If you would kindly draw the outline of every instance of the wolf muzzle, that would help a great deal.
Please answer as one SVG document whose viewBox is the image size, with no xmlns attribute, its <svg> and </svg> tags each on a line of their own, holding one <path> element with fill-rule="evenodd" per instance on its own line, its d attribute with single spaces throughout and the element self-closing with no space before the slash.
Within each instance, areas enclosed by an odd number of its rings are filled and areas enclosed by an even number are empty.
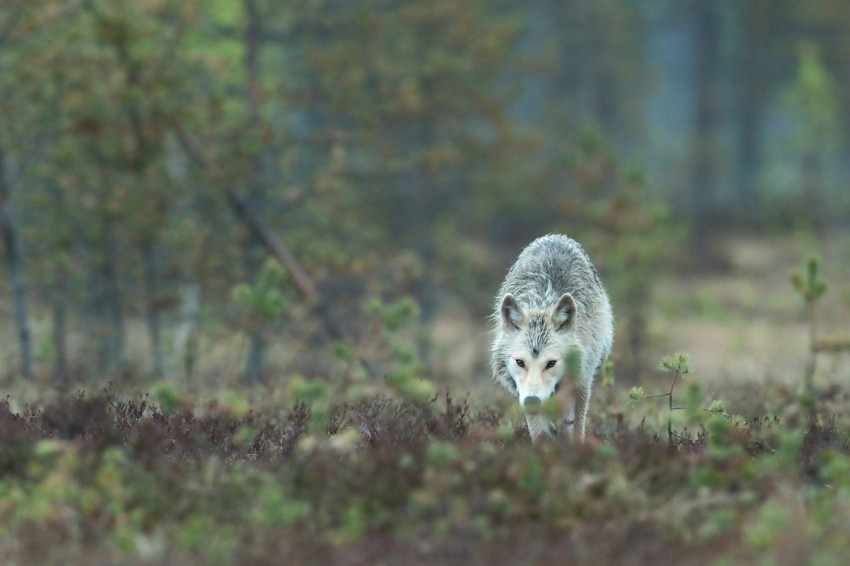
<svg viewBox="0 0 850 566">
<path fill-rule="evenodd" d="M 536 396 L 526 396 L 523 401 L 523 407 L 525 411 L 531 414 L 536 414 L 540 412 L 542 406 L 542 402 L 540 398 Z"/>
</svg>

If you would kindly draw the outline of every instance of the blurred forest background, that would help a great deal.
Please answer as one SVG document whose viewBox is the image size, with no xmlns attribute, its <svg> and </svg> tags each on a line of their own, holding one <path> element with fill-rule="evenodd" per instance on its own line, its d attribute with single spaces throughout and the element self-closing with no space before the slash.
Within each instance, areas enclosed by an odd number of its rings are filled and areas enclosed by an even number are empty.
<svg viewBox="0 0 850 566">
<path fill-rule="evenodd" d="M 584 243 L 612 294 L 618 323 L 615 360 L 618 380 L 633 381 L 652 368 L 660 350 L 687 349 L 703 373 L 768 378 L 803 365 L 805 326 L 786 273 L 812 251 L 823 254 L 835 291 L 825 320 L 840 326 L 850 308 L 844 277 L 850 258 L 850 4 L 844 0 L 591 1 L 397 0 L 4 0 L 0 9 L 0 224 L 3 260 L 0 282 L 0 371 L 5 382 L 23 376 L 38 384 L 74 387 L 94 377 L 187 379 L 191 383 L 281 382 L 295 375 L 333 379 L 353 371 L 382 376 L 401 367 L 441 383 L 489 386 L 487 316 L 504 272 L 525 244 L 547 232 L 563 232 Z"/>
</svg>

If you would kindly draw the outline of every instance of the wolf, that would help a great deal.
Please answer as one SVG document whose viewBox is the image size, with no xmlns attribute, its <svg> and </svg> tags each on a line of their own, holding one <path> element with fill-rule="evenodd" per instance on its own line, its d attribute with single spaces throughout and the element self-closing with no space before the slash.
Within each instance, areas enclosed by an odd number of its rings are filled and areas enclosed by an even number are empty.
<svg viewBox="0 0 850 566">
<path fill-rule="evenodd" d="M 562 426 L 572 436 L 573 428 L 581 440 L 585 435 L 587 414 L 594 376 L 610 354 L 613 343 L 614 321 L 609 299 L 595 267 L 579 243 L 564 235 L 551 234 L 536 239 L 523 250 L 509 270 L 496 298 L 492 318 L 494 336 L 491 349 L 492 378 L 516 397 L 524 410 L 532 442 L 542 434 L 555 435 L 560 427 L 539 413 L 544 403 L 563 388 L 557 396 L 567 398 Z M 567 375 L 569 365 L 577 366 L 576 375 Z M 578 364 L 568 364 L 568 357 Z"/>
</svg>

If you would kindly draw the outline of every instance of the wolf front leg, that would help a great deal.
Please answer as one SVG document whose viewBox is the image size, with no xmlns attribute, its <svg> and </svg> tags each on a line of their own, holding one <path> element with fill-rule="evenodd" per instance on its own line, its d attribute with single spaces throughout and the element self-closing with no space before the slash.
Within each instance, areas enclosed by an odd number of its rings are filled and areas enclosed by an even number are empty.
<svg viewBox="0 0 850 566">
<path fill-rule="evenodd" d="M 564 437 L 569 440 L 573 437 L 575 421 L 575 402 L 573 404 L 565 414 L 564 413 L 563 419 L 560 424 L 559 430 L 563 433 Z"/>
<path fill-rule="evenodd" d="M 577 435 L 580 441 L 585 439 L 586 421 L 592 389 L 591 386 L 584 387 L 576 387 L 575 418 L 574 422 Z"/>
</svg>

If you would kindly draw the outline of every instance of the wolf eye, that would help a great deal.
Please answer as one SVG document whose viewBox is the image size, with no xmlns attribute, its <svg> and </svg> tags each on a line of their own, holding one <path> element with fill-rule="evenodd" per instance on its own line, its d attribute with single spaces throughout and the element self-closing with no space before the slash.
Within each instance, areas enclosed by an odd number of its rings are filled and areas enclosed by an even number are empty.
<svg viewBox="0 0 850 566">
<path fill-rule="evenodd" d="M 521 368 L 525 368 L 525 364 L 524 360 L 520 359 L 516 359 L 515 361 L 517 365 Z"/>
<path fill-rule="evenodd" d="M 551 360 L 547 362 L 546 369 L 550 369 L 556 365 L 556 360 Z"/>
</svg>

